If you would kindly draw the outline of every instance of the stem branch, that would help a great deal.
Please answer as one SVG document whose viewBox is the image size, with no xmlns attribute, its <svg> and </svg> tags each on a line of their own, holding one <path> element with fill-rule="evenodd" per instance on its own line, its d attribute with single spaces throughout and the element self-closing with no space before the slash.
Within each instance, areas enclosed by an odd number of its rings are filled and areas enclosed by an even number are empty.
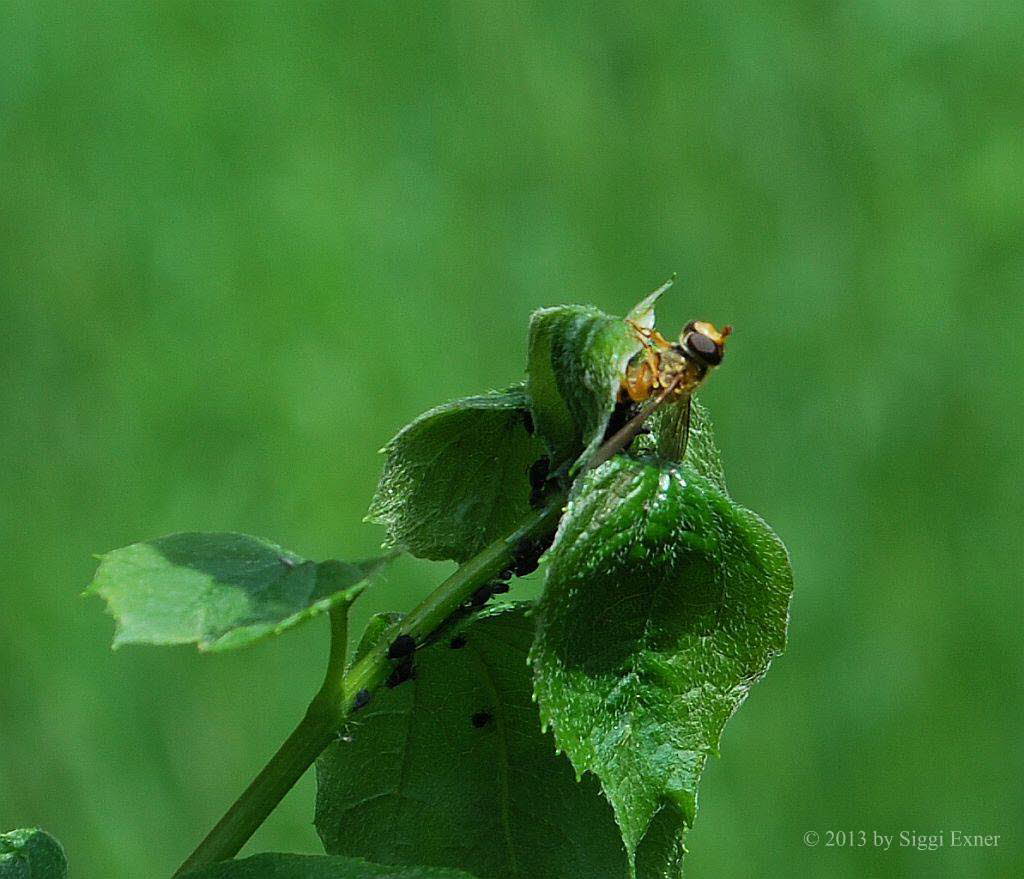
<svg viewBox="0 0 1024 879">
<path fill-rule="evenodd" d="M 552 535 L 566 498 L 562 495 L 552 499 L 543 509 L 530 513 L 512 534 L 492 542 L 447 578 L 360 660 L 345 672 L 347 645 L 347 607 L 339 606 L 330 612 L 331 632 L 330 656 L 324 680 L 302 720 L 273 757 L 177 871 L 175 878 L 209 864 L 233 858 L 318 756 L 330 744 L 356 706 L 357 694 L 374 691 L 387 677 L 391 667 L 387 649 L 398 634 L 409 634 L 420 645 L 478 590 L 509 566 L 520 543 Z"/>
</svg>

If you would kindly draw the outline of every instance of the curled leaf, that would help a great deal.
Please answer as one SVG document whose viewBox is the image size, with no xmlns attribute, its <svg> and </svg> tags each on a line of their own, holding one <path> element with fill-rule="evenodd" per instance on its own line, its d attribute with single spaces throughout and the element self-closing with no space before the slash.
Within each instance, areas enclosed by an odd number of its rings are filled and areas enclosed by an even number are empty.
<svg viewBox="0 0 1024 879">
<path fill-rule="evenodd" d="M 562 306 L 538 310 L 532 315 L 530 325 L 528 367 L 528 389 L 538 432 L 547 445 L 552 461 L 556 466 L 575 461 L 577 470 L 600 444 L 615 404 L 622 377 L 630 359 L 642 347 L 627 319 L 647 328 L 653 326 L 655 302 L 670 285 L 670 281 L 640 302 L 626 318 L 611 316 L 591 306 Z"/>
</svg>

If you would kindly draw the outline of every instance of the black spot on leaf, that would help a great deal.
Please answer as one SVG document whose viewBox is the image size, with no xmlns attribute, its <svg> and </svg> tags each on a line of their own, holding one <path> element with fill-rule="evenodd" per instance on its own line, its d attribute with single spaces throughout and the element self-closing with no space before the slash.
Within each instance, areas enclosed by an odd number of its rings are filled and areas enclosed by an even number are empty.
<svg viewBox="0 0 1024 879">
<path fill-rule="evenodd" d="M 416 648 L 416 643 L 414 638 L 407 634 L 401 634 L 393 641 L 388 650 L 388 659 L 399 659 L 408 656 L 414 652 Z"/>
</svg>

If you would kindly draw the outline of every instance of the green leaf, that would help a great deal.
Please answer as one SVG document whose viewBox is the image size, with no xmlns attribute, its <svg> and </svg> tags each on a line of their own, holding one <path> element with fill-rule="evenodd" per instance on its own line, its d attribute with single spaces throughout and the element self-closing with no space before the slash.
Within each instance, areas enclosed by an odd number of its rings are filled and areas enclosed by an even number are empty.
<svg viewBox="0 0 1024 879">
<path fill-rule="evenodd" d="M 526 658 L 535 627 L 522 606 L 491 608 L 459 631 L 466 645 L 454 650 L 449 639 L 415 653 L 416 678 L 391 690 L 382 690 L 356 717 L 345 738 L 330 747 L 319 760 L 316 826 L 328 852 L 388 863 L 420 863 L 465 869 L 482 879 L 535 879 L 539 877 L 625 877 L 628 863 L 611 810 L 592 777 L 578 783 L 568 762 L 556 754 L 551 736 L 542 734 Z M 643 844 L 648 879 L 670 875 L 679 855 L 674 842 L 661 835 Z"/>
<path fill-rule="evenodd" d="M 64 853 L 60 843 L 47 833 L 39 829 L 19 829 L 0 835 L 0 879 L 64 879 L 67 875 L 67 865 Z"/>
<path fill-rule="evenodd" d="M 367 579 L 388 560 L 381 558 L 353 564 L 332 560 L 315 564 L 260 539 L 233 533 L 180 533 L 124 547 L 105 554 L 86 593 L 102 596 L 117 623 L 113 647 L 129 643 L 168 645 L 194 643 L 203 651 L 217 651 L 242 647 L 292 627 L 339 604 L 351 603 L 365 587 Z"/>
<path fill-rule="evenodd" d="M 547 444 L 553 464 L 558 466 L 576 459 L 578 468 L 602 441 L 628 361 L 640 350 L 640 342 L 624 318 L 611 316 L 593 307 L 573 305 L 542 309 L 533 313 L 530 324 L 528 367 L 528 389 L 538 432 Z M 653 327 L 655 302 L 673 282 L 669 282 L 641 301 L 627 316 L 642 326 Z"/>
<path fill-rule="evenodd" d="M 532 435 L 528 398 L 521 385 L 508 390 L 454 401 L 427 412 L 401 430 L 382 451 L 387 456 L 383 473 L 367 519 L 386 526 L 390 544 L 404 547 L 416 557 L 465 561 L 490 542 L 512 531 L 530 508 L 530 466 L 545 453 L 543 444 Z"/>
<path fill-rule="evenodd" d="M 542 718 L 579 772 L 594 772 L 613 807 L 629 853 L 633 853 L 656 813 L 671 803 L 689 824 L 695 815 L 698 783 L 708 754 L 716 753 L 723 726 L 784 645 L 793 578 L 784 546 L 760 518 L 732 501 L 715 482 L 688 467 L 655 459 L 637 460 L 621 454 L 578 479 L 548 559 L 548 573 L 531 660 Z"/>
<path fill-rule="evenodd" d="M 355 858 L 276 853 L 263 853 L 248 858 L 219 863 L 187 874 L 190 879 L 474 879 L 467 873 L 456 870 L 421 867 L 395 867 L 382 865 Z"/>
</svg>

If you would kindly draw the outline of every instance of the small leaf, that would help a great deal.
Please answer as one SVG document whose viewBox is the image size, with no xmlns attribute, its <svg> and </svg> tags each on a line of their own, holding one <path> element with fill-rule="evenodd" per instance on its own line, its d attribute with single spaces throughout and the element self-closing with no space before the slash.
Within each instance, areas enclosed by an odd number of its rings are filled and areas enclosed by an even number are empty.
<svg viewBox="0 0 1024 879">
<path fill-rule="evenodd" d="M 544 454 L 544 445 L 532 435 L 528 398 L 520 385 L 504 392 L 459 399 L 429 411 L 401 430 L 382 451 L 387 455 L 383 473 L 367 519 L 386 526 L 390 544 L 404 547 L 415 556 L 431 559 L 465 561 L 490 542 L 512 531 L 530 508 L 529 467 Z"/>
<path fill-rule="evenodd" d="M 547 444 L 553 464 L 558 466 L 578 458 L 577 467 L 597 448 L 603 438 L 628 361 L 642 346 L 624 318 L 611 316 L 593 307 L 573 305 L 542 309 L 533 313 L 530 324 L 528 370 L 528 389 L 538 432 Z M 655 302 L 671 284 L 671 280 L 640 302 L 627 316 L 642 326 L 653 327 Z"/>
<path fill-rule="evenodd" d="M 469 874 L 456 870 L 421 867 L 398 867 L 375 864 L 355 858 L 276 853 L 263 853 L 248 858 L 223 862 L 188 873 L 188 879 L 474 879 Z"/>
<path fill-rule="evenodd" d="M 375 647 L 390 629 L 403 618 L 404 614 L 393 612 L 379 612 L 370 616 L 351 659 L 351 666 L 358 662 Z"/>
<path fill-rule="evenodd" d="M 260 539 L 233 533 L 180 533 L 121 548 L 103 555 L 94 579 L 85 593 L 103 597 L 117 622 L 114 647 L 129 643 L 168 645 L 194 643 L 203 651 L 234 649 L 284 631 L 335 606 L 353 601 L 365 586 L 365 581 L 388 560 L 375 559 L 353 564 L 332 560 L 315 564 Z"/>
<path fill-rule="evenodd" d="M 415 652 L 415 678 L 392 689 L 380 691 L 346 731 L 346 738 L 331 746 L 319 760 L 316 826 L 328 852 L 392 863 L 420 863 L 465 869 L 482 879 L 535 879 L 539 877 L 623 877 L 628 863 L 610 807 L 592 777 L 578 783 L 568 762 L 556 754 L 551 736 L 542 734 L 526 658 L 535 627 L 522 606 L 490 608 L 458 631 L 460 636 Z M 669 875 L 680 854 L 672 841 L 654 835 L 643 847 L 648 879 Z"/>
<path fill-rule="evenodd" d="M 733 502 L 714 481 L 675 463 L 619 455 L 578 480 L 548 559 L 548 573 L 531 660 L 541 715 L 579 772 L 593 771 L 614 808 L 627 848 L 632 855 L 656 813 L 667 804 L 677 807 L 689 825 L 695 814 L 698 782 L 708 754 L 715 753 L 725 723 L 784 646 L 792 577 L 784 546 L 760 518 Z M 696 459 L 712 471 L 703 453 Z"/>
<path fill-rule="evenodd" d="M 0 835 L 0 879 L 64 879 L 67 875 L 67 865 L 65 856 L 60 843 L 47 833 L 39 829 L 19 829 Z"/>
</svg>

